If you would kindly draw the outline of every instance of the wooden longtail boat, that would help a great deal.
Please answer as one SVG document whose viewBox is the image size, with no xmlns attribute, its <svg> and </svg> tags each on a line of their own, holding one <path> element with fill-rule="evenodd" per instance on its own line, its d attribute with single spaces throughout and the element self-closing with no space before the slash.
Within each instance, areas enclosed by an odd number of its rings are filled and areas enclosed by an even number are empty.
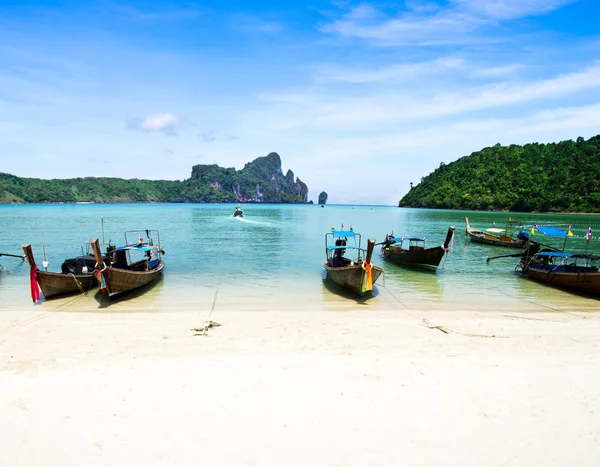
<svg viewBox="0 0 600 467">
<path fill-rule="evenodd" d="M 472 242 L 504 247 L 511 248 L 524 248 L 527 242 L 528 237 L 526 231 L 521 231 L 517 239 L 513 238 L 509 229 L 489 228 L 484 231 L 472 228 L 469 223 L 468 217 L 466 217 L 466 234 Z"/>
<path fill-rule="evenodd" d="M 373 251 L 375 244 L 375 239 L 368 239 L 366 255 L 363 261 L 362 254 L 363 250 L 360 247 L 361 239 L 360 234 L 351 231 L 337 231 L 332 228 L 332 232 L 325 235 L 326 255 L 326 259 L 324 266 L 328 278 L 339 285 L 356 293 L 360 296 L 372 291 L 372 287 L 383 272 L 383 269 L 373 265 L 371 260 Z M 350 259 L 344 256 L 345 250 L 353 250 L 357 252 L 356 259 Z M 348 239 L 352 239 L 353 243 L 348 246 Z"/>
<path fill-rule="evenodd" d="M 588 293 L 589 294 L 600 295 L 600 256 L 596 255 L 546 251 L 535 254 L 530 260 L 524 259 L 517 265 L 516 270 L 534 280 L 565 289 Z"/>
<path fill-rule="evenodd" d="M 45 298 L 48 299 L 73 293 L 84 293 L 98 286 L 98 283 L 93 274 L 95 261 L 94 256 L 81 256 L 74 258 L 65 260 L 61 267 L 62 272 L 49 272 L 40 270 L 36 264 L 30 244 L 23 244 L 22 247 L 26 258 L 30 266 L 30 277 L 32 296 L 34 302 L 38 301 L 41 297 L 36 292 L 37 282 Z"/>
<path fill-rule="evenodd" d="M 440 263 L 446 254 L 449 245 L 455 230 L 455 226 L 450 226 L 443 245 L 429 248 L 425 248 L 425 238 L 404 237 L 396 237 L 392 234 L 388 234 L 382 245 L 381 253 L 384 258 L 399 264 L 437 270 Z M 407 248 L 403 244 L 408 243 Z"/>
<path fill-rule="evenodd" d="M 539 226 L 535 225 L 534 230 L 548 236 L 564 238 L 562 251 L 540 251 L 532 255 L 530 254 L 522 258 L 515 269 L 531 279 L 564 289 L 596 295 L 600 295 L 600 256 L 592 254 L 580 254 L 565 252 L 567 239 L 572 235 L 571 231 L 565 232 L 555 227 Z"/>
<path fill-rule="evenodd" d="M 129 231 L 125 233 L 125 245 L 113 249 L 110 253 L 108 261 L 104 261 L 101 257 L 98 239 L 95 238 L 91 240 L 93 250 L 97 261 L 96 276 L 101 283 L 101 289 L 106 292 L 110 298 L 149 284 L 162 274 L 164 267 L 161 255 L 165 253 L 160 246 L 160 237 L 157 231 L 147 230 L 141 231 Z M 136 233 L 145 232 L 149 242 L 144 242 L 141 236 L 137 242 L 128 242 L 127 233 Z M 154 244 L 153 235 L 157 235 L 157 244 Z"/>
</svg>

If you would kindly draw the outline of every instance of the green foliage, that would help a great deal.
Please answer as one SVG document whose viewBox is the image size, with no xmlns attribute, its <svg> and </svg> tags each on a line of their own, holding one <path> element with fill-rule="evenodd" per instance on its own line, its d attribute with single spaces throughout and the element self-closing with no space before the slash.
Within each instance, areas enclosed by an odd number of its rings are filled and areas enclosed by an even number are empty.
<svg viewBox="0 0 600 467">
<path fill-rule="evenodd" d="M 240 172 L 232 168 L 222 168 L 216 165 L 197 165 L 193 167 L 191 178 L 185 181 L 151 180 L 88 177 L 71 179 L 55 179 L 49 180 L 17 177 L 9 174 L 0 173 L 0 203 L 43 203 L 104 202 L 266 202 L 303 203 L 307 201 L 308 187 L 298 179 L 294 182 L 294 177 L 291 171 L 284 177 L 281 171 L 281 160 L 275 152 L 247 164 Z"/>
<path fill-rule="evenodd" d="M 398 206 L 411 207 L 477 210 L 505 210 L 527 212 L 600 212 L 600 134 L 586 141 L 580 136 L 576 142 L 569 140 L 558 143 L 544 144 L 533 143 L 522 146 L 515 145 L 505 146 L 496 145 L 471 154 L 447 165 L 442 163 L 439 168 L 424 178 L 403 197 Z"/>
</svg>

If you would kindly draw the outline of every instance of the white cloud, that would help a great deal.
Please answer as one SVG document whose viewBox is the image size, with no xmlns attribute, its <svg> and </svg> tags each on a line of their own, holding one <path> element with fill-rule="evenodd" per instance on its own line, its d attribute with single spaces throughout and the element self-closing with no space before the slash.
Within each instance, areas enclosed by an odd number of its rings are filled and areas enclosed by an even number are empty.
<svg viewBox="0 0 600 467">
<path fill-rule="evenodd" d="M 460 58 L 444 57 L 425 62 L 406 63 L 396 64 L 376 69 L 359 69 L 347 67 L 332 66 L 322 69 L 317 75 L 317 81 L 334 81 L 350 83 L 362 83 L 388 81 L 400 81 L 413 80 L 418 76 L 439 74 L 446 71 L 459 69 L 463 67 L 465 60 Z"/>
<path fill-rule="evenodd" d="M 492 19 L 493 20 L 506 20 L 535 15 L 544 14 L 559 8 L 577 0 L 452 0 L 457 9 L 461 9 L 475 15 Z"/>
<path fill-rule="evenodd" d="M 371 130 L 382 125 L 404 124 L 420 121 L 428 121 L 455 116 L 468 112 L 488 110 L 535 101 L 567 96 L 583 90 L 600 89 L 600 64 L 579 71 L 537 81 L 505 82 L 476 86 L 456 84 L 448 87 L 440 87 L 433 89 L 420 89 L 418 78 L 415 85 L 396 89 L 387 87 L 383 89 L 364 89 L 359 95 L 333 94 L 329 91 L 320 93 L 311 89 L 303 92 L 276 94 L 265 94 L 260 97 L 272 105 L 268 114 L 253 118 L 259 118 L 270 123 L 275 130 L 328 127 L 340 130 L 354 131 L 358 128 Z"/>
<path fill-rule="evenodd" d="M 198 136 L 203 142 L 208 143 L 212 143 L 216 138 L 216 132 L 213 130 L 209 130 L 209 131 L 198 134 Z"/>
<path fill-rule="evenodd" d="M 177 135 L 177 130 L 181 125 L 181 120 L 173 114 L 169 113 L 161 113 L 159 114 L 152 114 L 145 117 L 133 117 L 128 120 L 127 124 L 127 128 L 137 130 L 148 132 L 162 132 L 169 135 Z"/>
<path fill-rule="evenodd" d="M 350 8 L 336 20 L 321 27 L 322 32 L 337 34 L 343 37 L 363 39 L 385 45 L 405 45 L 409 44 L 426 45 L 458 44 L 475 42 L 474 34 L 483 27 L 496 25 L 500 22 L 530 16 L 547 13 L 576 0 L 451 0 L 445 7 L 429 2 L 410 1 L 406 8 L 394 14 L 387 14 L 366 2 Z M 481 36 L 476 41 L 482 41 Z"/>
<path fill-rule="evenodd" d="M 512 65 L 494 66 L 495 67 L 480 68 L 472 70 L 470 74 L 472 77 L 481 78 L 485 78 L 500 77 L 504 76 L 511 75 L 525 68 L 525 66 L 521 64 L 510 64 Z"/>
</svg>

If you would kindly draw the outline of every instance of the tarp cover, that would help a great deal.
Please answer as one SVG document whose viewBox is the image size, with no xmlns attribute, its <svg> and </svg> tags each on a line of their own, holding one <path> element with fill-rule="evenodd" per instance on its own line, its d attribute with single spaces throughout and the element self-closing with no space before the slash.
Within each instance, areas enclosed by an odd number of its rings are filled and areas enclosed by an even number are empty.
<svg viewBox="0 0 600 467">
<path fill-rule="evenodd" d="M 537 230 L 546 235 L 551 236 L 564 237 L 568 237 L 568 233 L 554 227 L 539 226 L 538 225 Z"/>
<path fill-rule="evenodd" d="M 137 250 L 146 252 L 152 250 L 152 247 L 148 246 L 138 246 L 126 245 L 124 246 L 116 247 L 116 250 Z"/>
<path fill-rule="evenodd" d="M 537 256 L 550 257 L 570 257 L 574 255 L 572 253 L 560 252 L 541 252 L 537 254 Z"/>
<path fill-rule="evenodd" d="M 336 230 L 332 231 L 333 236 L 342 237 L 351 237 L 355 236 L 355 233 L 352 231 L 334 231 Z"/>
</svg>

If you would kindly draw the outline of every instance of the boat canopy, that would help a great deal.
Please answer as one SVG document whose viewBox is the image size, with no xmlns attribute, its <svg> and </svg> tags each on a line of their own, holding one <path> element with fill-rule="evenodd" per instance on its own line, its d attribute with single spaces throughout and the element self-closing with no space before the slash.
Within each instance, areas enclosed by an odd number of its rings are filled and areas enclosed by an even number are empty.
<svg viewBox="0 0 600 467">
<path fill-rule="evenodd" d="M 357 246 L 353 245 L 328 245 L 327 248 L 328 250 L 347 249 L 359 249 Z"/>
<path fill-rule="evenodd" d="M 549 257 L 565 257 L 563 258 L 574 256 L 574 254 L 573 253 L 559 252 L 541 252 L 536 254 L 538 255 L 536 256 Z"/>
<path fill-rule="evenodd" d="M 550 236 L 565 237 L 569 237 L 568 233 L 564 231 L 554 227 L 538 226 L 537 229 L 539 231 L 546 235 Z"/>
<path fill-rule="evenodd" d="M 485 230 L 488 232 L 495 233 L 505 233 L 512 234 L 512 231 L 511 231 L 507 229 L 493 228 L 489 228 Z"/>
<path fill-rule="evenodd" d="M 144 245 L 140 246 L 132 245 L 123 245 L 125 246 L 116 247 L 117 252 L 118 251 L 123 250 L 131 250 L 146 251 L 144 252 L 151 251 L 153 248 L 150 246 Z"/>
<path fill-rule="evenodd" d="M 332 233 L 334 237 L 354 237 L 355 235 L 354 231 L 337 231 L 333 230 Z"/>
</svg>

